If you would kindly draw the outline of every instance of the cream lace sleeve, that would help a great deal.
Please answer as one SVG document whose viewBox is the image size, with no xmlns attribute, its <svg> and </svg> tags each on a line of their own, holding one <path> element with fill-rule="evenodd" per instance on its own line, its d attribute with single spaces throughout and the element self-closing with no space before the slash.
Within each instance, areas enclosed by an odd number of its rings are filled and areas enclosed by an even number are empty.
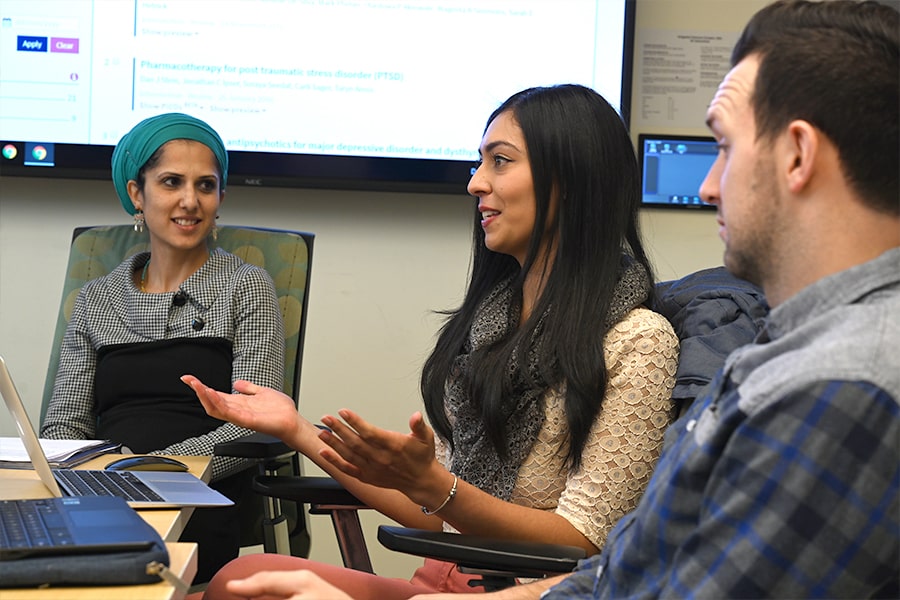
<svg viewBox="0 0 900 600">
<path fill-rule="evenodd" d="M 530 454 L 521 465 L 511 502 L 540 510 L 556 511 L 600 549 L 609 531 L 618 520 L 635 507 L 648 483 L 652 469 L 660 454 L 664 431 L 674 419 L 675 411 L 671 398 L 679 351 L 678 340 L 670 324 L 664 317 L 647 309 L 639 308 L 633 310 L 608 333 L 605 339 L 605 358 L 609 377 L 606 397 L 592 427 L 582 455 L 582 465 L 578 471 L 569 473 L 564 463 L 568 432 L 562 392 L 547 393 L 544 423 Z M 448 444 L 436 436 L 436 458 L 448 469 L 451 461 Z M 444 531 L 456 531 L 445 522 Z"/>
<path fill-rule="evenodd" d="M 581 469 L 567 476 L 555 510 L 601 549 L 609 531 L 618 520 L 636 506 L 647 484 L 662 447 L 664 431 L 674 419 L 675 413 L 671 398 L 678 357 L 678 340 L 670 324 L 663 316 L 641 307 L 632 311 L 607 334 L 605 341 L 605 358 L 609 376 L 607 392 L 582 455 Z M 561 396 L 554 394 L 548 399 L 546 432 L 555 429 L 566 430 Z M 551 450 L 555 444 L 542 444 L 535 445 Z"/>
</svg>

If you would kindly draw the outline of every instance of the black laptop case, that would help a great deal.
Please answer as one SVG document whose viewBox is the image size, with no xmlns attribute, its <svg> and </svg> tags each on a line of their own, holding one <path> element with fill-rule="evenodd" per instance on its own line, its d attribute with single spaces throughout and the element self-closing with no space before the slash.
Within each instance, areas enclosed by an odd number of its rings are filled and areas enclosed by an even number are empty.
<svg viewBox="0 0 900 600">
<path fill-rule="evenodd" d="M 169 557 L 165 544 L 157 532 L 120 498 L 88 496 L 75 498 L 57 498 L 0 502 L 0 510 L 13 508 L 12 503 L 26 504 L 40 512 L 51 512 L 45 534 L 29 532 L 30 544 L 14 528 L 0 530 L 0 587 L 30 587 L 52 585 L 121 585 L 155 583 L 160 581 L 159 575 L 148 573 L 148 565 L 154 562 L 169 566 Z"/>
</svg>

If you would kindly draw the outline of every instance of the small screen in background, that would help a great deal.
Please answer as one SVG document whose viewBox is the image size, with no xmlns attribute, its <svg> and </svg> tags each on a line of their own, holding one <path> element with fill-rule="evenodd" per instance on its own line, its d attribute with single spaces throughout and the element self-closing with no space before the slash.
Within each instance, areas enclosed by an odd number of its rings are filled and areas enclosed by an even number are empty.
<svg viewBox="0 0 900 600">
<path fill-rule="evenodd" d="M 677 136 L 640 134 L 639 141 L 642 175 L 642 202 L 643 206 L 665 207 L 714 208 L 700 200 L 699 189 L 714 161 L 718 151 L 714 138 L 694 136 Z"/>
</svg>

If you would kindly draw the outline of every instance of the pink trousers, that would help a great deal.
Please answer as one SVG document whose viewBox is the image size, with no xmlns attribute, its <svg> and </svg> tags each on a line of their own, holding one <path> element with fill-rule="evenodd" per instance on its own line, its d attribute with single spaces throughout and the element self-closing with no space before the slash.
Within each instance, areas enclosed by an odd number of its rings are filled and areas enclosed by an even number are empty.
<svg viewBox="0 0 900 600">
<path fill-rule="evenodd" d="M 311 570 L 328 582 L 342 590 L 356 600 L 404 600 L 419 593 L 450 592 L 476 592 L 484 588 L 467 586 L 472 576 L 460 573 L 454 564 L 426 559 L 425 564 L 416 571 L 411 580 L 384 577 L 296 557 L 273 554 L 252 554 L 234 559 L 221 568 L 213 578 L 202 596 L 203 600 L 239 600 L 225 590 L 225 582 L 234 579 L 242 579 L 260 571 Z M 199 598 L 199 595 L 190 595 L 189 599 Z"/>
</svg>

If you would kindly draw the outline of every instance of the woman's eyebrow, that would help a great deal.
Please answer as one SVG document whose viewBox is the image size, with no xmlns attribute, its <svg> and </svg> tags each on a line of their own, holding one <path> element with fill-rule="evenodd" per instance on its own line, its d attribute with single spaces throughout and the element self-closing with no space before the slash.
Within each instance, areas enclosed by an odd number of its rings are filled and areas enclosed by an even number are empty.
<svg viewBox="0 0 900 600">
<path fill-rule="evenodd" d="M 491 151 L 500 146 L 507 146 L 511 148 L 516 151 L 521 152 L 521 151 L 516 145 L 504 140 L 498 140 L 489 143 L 481 150 L 478 152 L 487 151 Z"/>
</svg>

